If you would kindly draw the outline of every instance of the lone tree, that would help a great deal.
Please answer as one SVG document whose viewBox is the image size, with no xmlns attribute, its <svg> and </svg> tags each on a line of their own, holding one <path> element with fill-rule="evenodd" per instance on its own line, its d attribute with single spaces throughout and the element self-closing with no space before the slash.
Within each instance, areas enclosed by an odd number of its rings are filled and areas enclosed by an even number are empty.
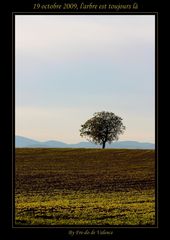
<svg viewBox="0 0 170 240">
<path fill-rule="evenodd" d="M 103 150 L 105 147 L 106 142 L 110 143 L 115 140 L 118 140 L 118 135 L 123 134 L 125 127 L 122 122 L 122 118 L 121 118 L 113 113 L 111 112 L 101 111 L 103 112 L 98 112 L 94 113 L 93 117 L 85 122 L 81 127 L 80 132 L 80 136 L 84 136 L 91 142 L 95 142 L 93 143 L 102 145 Z"/>
</svg>

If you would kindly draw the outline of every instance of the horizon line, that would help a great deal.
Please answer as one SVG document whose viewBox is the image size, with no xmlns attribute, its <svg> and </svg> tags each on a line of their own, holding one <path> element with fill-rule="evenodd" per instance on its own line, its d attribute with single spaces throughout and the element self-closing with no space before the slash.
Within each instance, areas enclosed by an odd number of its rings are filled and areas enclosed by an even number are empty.
<svg viewBox="0 0 170 240">
<path fill-rule="evenodd" d="M 96 144 L 87 140 L 81 141 L 74 143 L 68 143 L 64 141 L 51 139 L 45 140 L 37 140 L 33 138 L 23 136 L 19 135 L 16 135 L 15 133 L 15 137 L 20 137 L 27 138 L 27 139 L 39 142 L 43 142 L 41 143 L 51 141 L 55 141 L 70 145 L 73 144 L 73 145 L 76 144 L 83 142 L 91 143 L 96 145 L 100 145 L 101 144 Z M 132 142 L 147 143 L 154 144 L 155 146 L 155 142 L 146 141 L 132 140 L 118 140 L 116 141 L 112 141 L 112 143 L 117 142 Z M 108 142 L 107 143 L 108 145 Z"/>
</svg>

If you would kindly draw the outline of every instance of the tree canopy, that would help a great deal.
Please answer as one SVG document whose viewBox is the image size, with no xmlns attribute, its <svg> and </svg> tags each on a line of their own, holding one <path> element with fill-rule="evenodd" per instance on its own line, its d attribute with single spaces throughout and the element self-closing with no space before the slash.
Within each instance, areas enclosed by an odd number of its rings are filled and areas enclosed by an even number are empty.
<svg viewBox="0 0 170 240">
<path fill-rule="evenodd" d="M 120 117 L 111 112 L 101 111 L 103 112 L 98 112 L 94 113 L 93 117 L 85 122 L 81 127 L 80 132 L 80 136 L 85 137 L 86 137 L 86 139 L 97 144 L 103 145 L 102 146 L 102 148 L 106 148 L 105 147 L 106 142 L 110 143 L 113 141 L 118 140 L 119 135 L 124 133 L 125 127 L 122 122 L 123 119 Z"/>
</svg>

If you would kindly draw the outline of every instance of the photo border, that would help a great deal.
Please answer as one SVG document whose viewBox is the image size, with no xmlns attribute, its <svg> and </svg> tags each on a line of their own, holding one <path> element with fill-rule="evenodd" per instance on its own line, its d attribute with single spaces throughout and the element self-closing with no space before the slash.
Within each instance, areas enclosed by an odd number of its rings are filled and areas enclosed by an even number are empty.
<svg viewBox="0 0 170 240">
<path fill-rule="evenodd" d="M 114 231 L 114 229 L 144 229 L 159 229 L 159 219 L 158 215 L 159 211 L 159 185 L 158 187 L 159 178 L 158 167 L 159 169 L 158 158 L 158 112 L 158 55 L 158 12 L 109 12 L 100 12 L 94 11 L 96 12 L 76 12 L 78 13 L 72 12 L 12 12 L 12 89 L 13 95 L 12 100 L 13 98 L 12 107 L 12 129 L 14 134 L 12 134 L 12 145 L 13 143 L 12 150 L 12 228 L 16 229 L 25 228 L 29 229 L 36 228 L 40 229 L 44 228 L 57 229 L 111 229 Z M 31 225 L 16 226 L 14 222 L 15 222 L 15 16 L 17 15 L 154 15 L 155 17 L 155 185 L 156 183 L 155 190 L 155 225 L 152 226 L 136 225 L 135 226 L 127 225 L 120 226 L 120 225 L 103 226 L 99 225 L 98 226 L 94 225 L 72 225 L 57 225 L 53 226 L 47 225 Z"/>
</svg>

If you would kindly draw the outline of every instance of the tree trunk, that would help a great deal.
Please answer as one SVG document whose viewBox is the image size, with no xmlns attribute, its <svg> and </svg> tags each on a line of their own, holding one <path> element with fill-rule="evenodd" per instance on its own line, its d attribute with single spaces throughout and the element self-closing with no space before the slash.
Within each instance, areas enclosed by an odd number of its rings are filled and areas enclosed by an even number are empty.
<svg viewBox="0 0 170 240">
<path fill-rule="evenodd" d="M 105 149 L 105 145 L 106 143 L 107 142 L 103 141 L 102 146 L 103 149 Z"/>
</svg>

